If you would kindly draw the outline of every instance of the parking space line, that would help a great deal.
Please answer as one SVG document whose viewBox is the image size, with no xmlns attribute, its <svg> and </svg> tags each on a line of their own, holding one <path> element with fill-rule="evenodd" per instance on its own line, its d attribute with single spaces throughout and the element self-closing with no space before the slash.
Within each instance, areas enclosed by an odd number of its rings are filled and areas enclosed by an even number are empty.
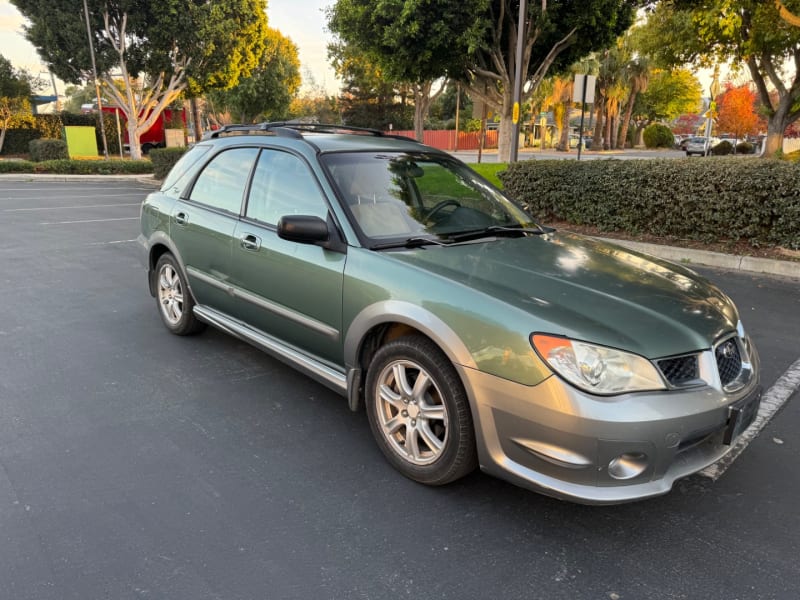
<svg viewBox="0 0 800 600">
<path fill-rule="evenodd" d="M 141 218 L 137 216 L 135 217 L 119 218 L 103 219 L 81 220 L 66 221 L 56 222 L 43 222 L 39 225 L 51 225 L 72 224 L 91 223 L 108 222 L 115 221 L 134 220 L 138 220 Z"/>
<path fill-rule="evenodd" d="M 142 198 L 141 194 L 137 193 L 126 193 L 118 194 L 101 193 L 97 194 L 82 194 L 73 196 L 61 194 L 58 198 L 65 199 L 101 198 L 130 197 L 132 196 Z M 8 201 L 12 200 L 17 201 L 33 201 L 52 200 L 54 196 L 9 196 L 7 197 L 0 197 L 0 201 Z M 1 190 L 5 192 L 9 190 Z"/>
<path fill-rule="evenodd" d="M 758 435 L 794 392 L 800 389 L 800 359 L 797 359 L 789 368 L 762 397 L 760 407 L 752 425 L 741 434 L 738 440 L 728 454 L 718 461 L 702 470 L 699 474 L 715 480 L 721 477 L 724 473 L 744 450 Z"/>
<path fill-rule="evenodd" d="M 86 244 L 92 246 L 110 245 L 136 242 L 136 239 L 130 239 L 126 240 L 120 240 L 100 242 L 92 242 Z"/>
<path fill-rule="evenodd" d="M 18 208 L 3 209 L 3 212 L 23 212 L 38 211 L 59 210 L 74 209 L 95 208 L 106 207 L 129 206 L 140 206 L 142 202 L 137 202 L 135 203 L 100 204 L 92 205 L 62 206 L 48 207 Z"/>
</svg>

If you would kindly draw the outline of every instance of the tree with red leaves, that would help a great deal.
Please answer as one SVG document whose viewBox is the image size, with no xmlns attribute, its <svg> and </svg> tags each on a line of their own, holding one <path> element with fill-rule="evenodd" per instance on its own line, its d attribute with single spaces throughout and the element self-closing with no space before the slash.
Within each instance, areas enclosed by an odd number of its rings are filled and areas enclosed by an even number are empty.
<svg viewBox="0 0 800 600">
<path fill-rule="evenodd" d="M 741 139 L 750 134 L 758 133 L 761 119 L 756 111 L 758 102 L 756 93 L 747 85 L 735 87 L 730 82 L 725 85 L 725 90 L 716 99 L 718 113 L 717 120 L 717 131 L 721 133 L 729 133 L 734 135 L 736 139 Z"/>
</svg>

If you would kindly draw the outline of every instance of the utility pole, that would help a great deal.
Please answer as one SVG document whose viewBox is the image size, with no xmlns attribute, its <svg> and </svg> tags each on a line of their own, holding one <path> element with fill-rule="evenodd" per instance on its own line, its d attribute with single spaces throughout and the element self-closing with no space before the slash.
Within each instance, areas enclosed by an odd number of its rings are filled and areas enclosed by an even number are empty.
<svg viewBox="0 0 800 600">
<path fill-rule="evenodd" d="M 99 81 L 97 73 L 94 48 L 87 4 L 87 0 L 83 0 L 84 11 L 85 15 L 87 34 L 89 43 L 92 67 L 92 72 L 94 80 L 99 116 L 102 142 L 103 142 L 103 153 L 105 160 L 109 159 L 108 147 L 104 123 L 104 114 L 102 108 L 102 101 L 100 91 Z"/>
<path fill-rule="evenodd" d="M 527 0 L 520 0 L 517 35 L 514 93 L 514 101 L 512 119 L 512 136 L 510 152 L 510 162 L 516 162 L 518 158 L 520 107 L 522 84 L 522 70 L 523 52 L 525 37 L 525 28 L 527 17 Z"/>
</svg>

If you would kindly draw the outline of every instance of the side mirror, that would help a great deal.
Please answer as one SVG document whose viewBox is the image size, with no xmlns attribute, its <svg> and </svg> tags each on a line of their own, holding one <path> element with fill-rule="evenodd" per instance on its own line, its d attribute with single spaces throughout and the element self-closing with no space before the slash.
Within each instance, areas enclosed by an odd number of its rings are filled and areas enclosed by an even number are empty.
<svg viewBox="0 0 800 600">
<path fill-rule="evenodd" d="M 313 244 L 320 244 L 329 240 L 330 235 L 327 222 L 318 217 L 306 215 L 287 215 L 280 218 L 277 225 L 277 232 L 279 237 L 286 240 L 300 243 Z"/>
</svg>

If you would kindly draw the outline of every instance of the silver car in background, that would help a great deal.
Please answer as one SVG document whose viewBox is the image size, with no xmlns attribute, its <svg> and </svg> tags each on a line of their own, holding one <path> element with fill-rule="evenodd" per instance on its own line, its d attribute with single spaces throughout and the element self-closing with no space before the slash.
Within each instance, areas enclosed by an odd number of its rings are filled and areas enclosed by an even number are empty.
<svg viewBox="0 0 800 600">
<path fill-rule="evenodd" d="M 687 142 L 685 147 L 686 149 L 686 156 L 691 156 L 695 154 L 702 156 L 706 156 L 710 155 L 713 148 L 720 143 L 720 139 L 713 137 L 708 139 L 704 137 L 691 137 Z"/>
</svg>

